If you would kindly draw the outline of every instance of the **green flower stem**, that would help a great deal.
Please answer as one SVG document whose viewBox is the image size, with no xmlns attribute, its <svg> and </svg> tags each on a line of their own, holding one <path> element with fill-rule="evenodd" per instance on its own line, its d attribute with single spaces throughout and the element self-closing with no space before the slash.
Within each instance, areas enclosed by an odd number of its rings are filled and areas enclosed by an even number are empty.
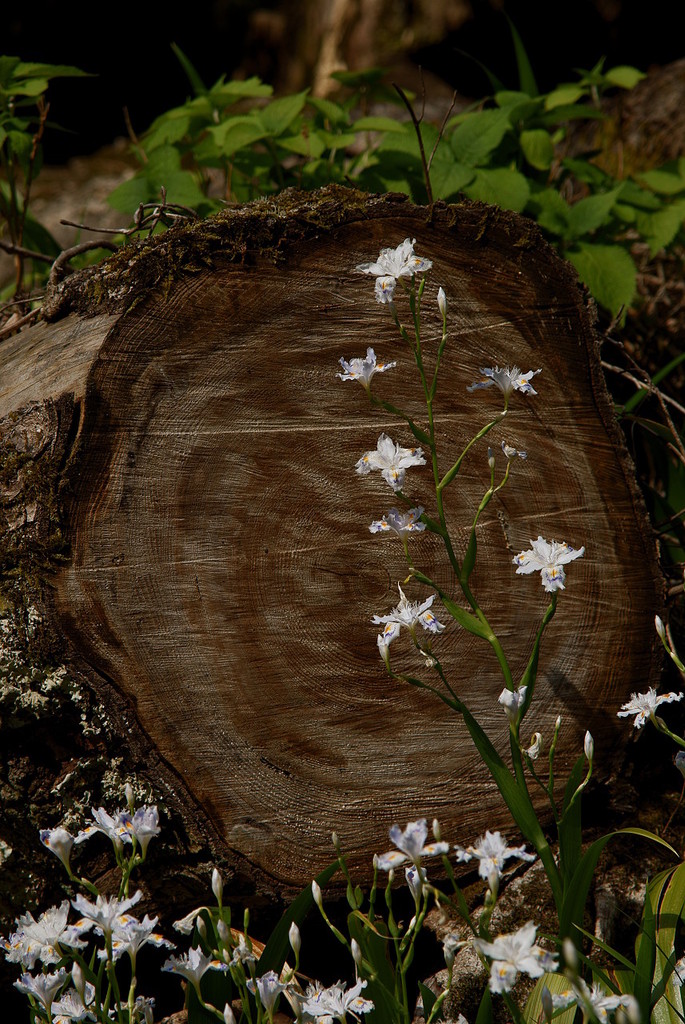
<svg viewBox="0 0 685 1024">
<path fill-rule="evenodd" d="M 573 794 L 564 812 L 564 817 L 569 812 L 581 795 L 587 786 L 592 776 L 593 771 L 593 767 L 592 763 L 589 763 L 588 771 L 586 777 L 583 781 L 577 788 Z"/>
<path fill-rule="evenodd" d="M 467 626 L 470 630 L 488 641 L 495 652 L 508 689 L 514 689 L 512 672 L 500 643 L 467 584 L 461 582 L 461 589 L 472 608 L 480 625 L 477 630 Z M 414 578 L 435 590 L 447 607 L 454 604 L 445 592 L 433 581 L 422 573 L 415 570 L 412 574 Z"/>
<path fill-rule="evenodd" d="M 489 431 L 501 421 L 506 413 L 506 408 L 486 425 L 469 441 L 456 461 L 437 485 L 440 491 L 445 489 L 459 472 L 463 460 L 470 448 L 479 440 L 486 436 Z"/>
<path fill-rule="evenodd" d="M 429 396 L 431 401 L 433 401 L 437 390 L 437 384 L 440 365 L 446 344 L 447 338 L 446 313 L 443 317 L 443 331 L 441 340 L 436 357 L 436 363 L 433 378 L 430 389 Z"/>
<path fill-rule="evenodd" d="M 502 993 L 502 998 L 509 1012 L 513 1024 L 524 1024 L 524 1019 L 521 1011 L 515 1000 L 507 993 Z"/>
<path fill-rule="evenodd" d="M 560 819 L 557 805 L 554 799 L 553 792 L 552 782 L 545 783 L 538 774 L 531 759 L 522 747 L 521 752 L 528 770 L 533 779 L 547 797 L 554 816 L 555 824 L 558 824 Z"/>
<path fill-rule="evenodd" d="M 113 993 L 116 1006 L 116 1012 L 118 1024 L 124 1024 L 124 1019 L 121 1007 L 121 995 L 118 982 L 112 948 L 112 937 L 110 932 L 106 939 L 106 952 L 107 956 L 106 971 L 108 982 L 108 988 L 107 1001 L 109 1001 L 110 994 Z"/>
<path fill-rule="evenodd" d="M 676 744 L 682 748 L 685 748 L 685 739 L 672 732 L 666 725 L 662 719 L 654 714 L 649 716 L 650 720 L 659 731 L 673 740 Z"/>
<path fill-rule="evenodd" d="M 100 895 L 99 891 L 96 886 L 84 877 L 79 877 L 70 873 L 69 875 L 70 879 L 76 882 L 92 895 L 96 896 Z"/>
<path fill-rule="evenodd" d="M 502 760 L 485 732 L 467 707 L 454 693 L 446 678 L 438 660 L 434 659 L 436 668 L 444 685 L 451 696 L 445 694 L 432 684 L 422 683 L 423 687 L 431 691 L 449 707 L 461 714 L 482 760 L 486 765 L 517 825 L 525 837 L 534 847 L 544 866 L 558 913 L 562 912 L 563 888 L 560 874 L 532 803 L 527 785 L 521 785 L 517 773 L 513 775 Z"/>
<path fill-rule="evenodd" d="M 430 443 L 429 435 L 420 427 L 415 422 L 410 416 L 391 403 L 378 397 L 370 391 L 368 393 L 371 404 L 382 409 L 406 421 L 412 433 L 421 443 L 426 444 Z"/>
<path fill-rule="evenodd" d="M 456 909 L 462 919 L 472 931 L 474 935 L 477 935 L 477 930 L 472 920 L 470 912 L 464 896 L 458 884 L 450 861 L 447 855 L 442 855 L 442 861 L 443 867 L 450 882 L 453 888 L 456 901 L 456 907 L 453 898 L 440 894 L 449 904 L 452 908 Z"/>
</svg>

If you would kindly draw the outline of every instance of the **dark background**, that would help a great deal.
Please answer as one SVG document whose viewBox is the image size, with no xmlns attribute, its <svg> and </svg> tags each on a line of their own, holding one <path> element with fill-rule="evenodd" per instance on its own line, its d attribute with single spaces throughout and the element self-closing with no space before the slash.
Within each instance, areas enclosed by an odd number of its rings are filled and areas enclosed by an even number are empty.
<svg viewBox="0 0 685 1024">
<path fill-rule="evenodd" d="M 48 132 L 44 140 L 45 162 L 60 163 L 75 155 L 91 152 L 127 133 L 121 108 L 127 107 L 136 133 L 142 133 L 159 113 L 183 102 L 190 93 L 188 82 L 169 45 L 176 41 L 210 85 L 221 75 L 259 73 L 278 89 L 278 62 L 285 54 L 261 52 L 251 30 L 251 17 L 257 9 L 282 10 L 291 23 L 297 18 L 298 0 L 199 0 L 179 6 L 126 0 L 106 7 L 91 3 L 39 0 L 3 13 L 4 29 L 1 51 L 31 61 L 71 64 L 98 76 L 89 80 L 58 80 L 50 86 L 51 117 L 68 132 Z M 523 39 L 542 91 L 574 76 L 573 68 L 592 66 L 604 55 L 608 66 L 626 62 L 643 70 L 679 59 L 685 53 L 685 6 L 681 0 L 566 0 L 470 0 L 474 17 L 440 44 L 409 55 L 414 62 L 435 73 L 467 97 L 482 96 L 490 91 L 484 74 L 458 50 L 480 59 L 511 88 L 517 83 L 509 30 L 502 9 L 511 17 Z"/>
</svg>

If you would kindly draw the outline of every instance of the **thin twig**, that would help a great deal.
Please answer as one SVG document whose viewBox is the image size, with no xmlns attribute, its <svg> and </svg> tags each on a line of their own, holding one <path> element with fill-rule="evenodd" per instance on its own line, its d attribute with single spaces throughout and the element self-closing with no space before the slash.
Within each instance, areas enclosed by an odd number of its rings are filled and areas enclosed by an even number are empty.
<svg viewBox="0 0 685 1024">
<path fill-rule="evenodd" d="M 117 244 L 106 240 L 95 240 L 91 241 L 79 243 L 61 252 L 52 265 L 48 282 L 48 289 L 55 286 L 67 271 L 67 264 L 72 258 L 85 252 L 101 248 L 109 249 L 111 251 L 118 251 L 119 247 Z"/>
<path fill-rule="evenodd" d="M 29 323 L 40 314 L 40 307 L 37 307 L 24 316 L 5 325 L 0 330 L 0 340 L 12 334 L 17 330 Z"/>
<path fill-rule="evenodd" d="M 156 227 L 160 220 L 173 222 L 180 220 L 197 219 L 197 213 L 191 208 L 176 204 L 169 204 L 164 201 L 160 203 L 140 203 L 133 216 L 133 226 L 115 229 L 84 224 L 65 219 L 59 220 L 62 225 L 74 227 L 82 230 L 113 235 L 122 235 L 127 238 L 140 231 Z M 164 189 L 160 190 L 164 196 Z"/>
<path fill-rule="evenodd" d="M 28 249 L 22 246 L 0 240 L 0 249 L 10 254 L 20 255 L 24 258 L 51 263 L 53 262 L 54 257 Z"/>
<path fill-rule="evenodd" d="M 429 206 L 432 207 L 434 202 L 428 164 L 426 158 L 420 126 L 422 120 L 417 118 L 412 105 L 403 89 L 395 83 L 391 83 L 405 105 L 409 113 L 417 136 L 424 177 L 425 184 Z"/>
<path fill-rule="evenodd" d="M 675 807 L 666 824 L 661 832 L 661 837 L 664 838 L 668 831 L 672 821 L 680 806 L 685 795 L 685 781 L 684 779 L 680 795 Z"/>
<path fill-rule="evenodd" d="M 148 157 L 140 143 L 133 127 L 129 112 L 128 107 L 124 105 L 123 112 L 124 120 L 129 138 L 133 146 L 136 150 L 143 164 L 149 163 Z"/>
<path fill-rule="evenodd" d="M 664 394 L 654 385 L 649 381 L 648 374 L 646 380 L 640 380 L 624 369 L 602 360 L 601 363 L 602 368 L 616 373 L 620 375 L 640 389 L 661 398 L 680 413 L 685 416 L 685 406 L 683 406 L 674 399 Z"/>
<path fill-rule="evenodd" d="M 448 119 L 455 106 L 457 98 L 457 91 L 455 90 L 449 107 L 442 121 L 437 138 L 428 160 L 428 169 L 429 173 L 434 156 L 441 141 L 445 130 Z"/>
</svg>

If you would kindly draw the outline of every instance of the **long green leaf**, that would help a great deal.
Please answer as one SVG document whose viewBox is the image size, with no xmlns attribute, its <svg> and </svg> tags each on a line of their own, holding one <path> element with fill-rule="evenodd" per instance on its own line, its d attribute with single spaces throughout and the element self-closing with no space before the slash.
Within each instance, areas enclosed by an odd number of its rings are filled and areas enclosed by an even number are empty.
<svg viewBox="0 0 685 1024">
<path fill-rule="evenodd" d="M 176 43 L 173 41 L 170 45 L 173 52 L 177 58 L 187 77 L 195 95 L 196 96 L 206 95 L 208 91 L 201 77 L 196 69 L 189 59 Z"/>
<path fill-rule="evenodd" d="M 569 980 L 562 974 L 548 972 L 541 976 L 537 981 L 525 1004 L 523 1011 L 523 1017 L 525 1024 L 540 1024 L 544 1019 L 542 1004 L 542 988 L 547 988 L 552 995 L 559 995 L 569 990 Z M 555 1024 L 573 1024 L 577 1007 L 573 1005 L 554 1017 Z"/>
<path fill-rule="evenodd" d="M 350 937 L 356 939 L 362 951 L 363 958 L 372 965 L 373 975 L 368 981 L 364 993 L 365 997 L 374 1002 L 373 1021 L 377 1024 L 394 1024 L 403 1018 L 402 1008 L 397 999 L 396 990 L 397 979 L 388 955 L 389 938 L 379 934 L 377 926 L 372 929 L 365 927 L 363 917 L 357 913 L 351 913 L 348 917 L 348 929 Z"/>
<path fill-rule="evenodd" d="M 572 798 L 583 778 L 586 761 L 584 755 L 577 759 L 570 773 L 565 790 L 561 820 L 558 827 L 561 874 L 565 887 L 569 884 L 574 875 L 580 861 L 582 846 L 581 803 L 579 798 L 571 805 Z"/>
<path fill-rule="evenodd" d="M 416 570 L 413 575 L 416 580 L 436 590 L 443 604 L 447 610 L 458 623 L 469 632 L 487 640 L 491 635 L 490 631 L 478 618 L 459 606 L 430 579 Z"/>
<path fill-rule="evenodd" d="M 613 838 L 623 835 L 635 835 L 652 841 L 662 846 L 679 859 L 678 853 L 669 843 L 652 833 L 642 829 L 630 827 L 614 831 L 595 841 L 583 855 L 570 883 L 565 892 L 560 919 L 560 937 L 572 934 L 574 922 L 582 922 L 582 917 L 589 890 L 599 857 L 607 844 Z"/>
<path fill-rule="evenodd" d="M 651 882 L 647 888 L 639 936 L 636 945 L 636 964 L 634 990 L 634 994 L 639 1006 L 642 1020 L 648 1020 L 651 1004 L 652 983 L 656 959 L 656 911 L 661 893 L 661 884 L 655 887 Z"/>
<path fill-rule="evenodd" d="M 511 19 L 506 15 L 514 47 L 519 79 L 519 89 L 531 97 L 535 97 L 539 95 L 539 91 L 532 68 L 531 64 L 521 38 Z"/>
<path fill-rule="evenodd" d="M 668 376 L 676 368 L 685 361 L 685 352 L 682 352 L 663 367 L 651 378 L 653 385 L 657 385 Z M 649 391 L 643 388 L 637 391 L 624 405 L 622 409 L 624 414 L 630 413 L 649 395 Z"/>
<path fill-rule="evenodd" d="M 683 1019 L 683 1007 L 681 990 L 673 987 L 667 997 L 666 987 L 671 976 L 677 955 L 675 947 L 676 935 L 680 928 L 685 904 L 685 863 L 681 863 L 678 867 L 668 873 L 668 877 L 660 887 L 661 898 L 657 908 L 655 935 L 656 959 L 651 989 L 652 1019 L 656 1024 L 676 1024 Z"/>
<path fill-rule="evenodd" d="M 312 908 L 314 904 L 311 885 L 304 889 L 287 909 L 276 926 L 266 944 L 258 963 L 258 972 L 260 977 L 270 969 L 280 973 L 290 949 L 289 936 L 290 925 L 294 922 L 299 926 Z M 320 887 L 326 885 L 338 870 L 339 865 L 337 860 L 316 876 L 316 880 Z"/>
</svg>

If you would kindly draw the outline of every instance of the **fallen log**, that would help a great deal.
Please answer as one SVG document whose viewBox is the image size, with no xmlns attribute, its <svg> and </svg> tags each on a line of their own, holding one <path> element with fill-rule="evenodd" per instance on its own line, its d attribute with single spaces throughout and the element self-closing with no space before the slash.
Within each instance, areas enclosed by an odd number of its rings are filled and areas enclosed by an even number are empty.
<svg viewBox="0 0 685 1024">
<path fill-rule="evenodd" d="M 354 465 L 385 431 L 402 445 L 412 442 L 407 425 L 369 404 L 360 386 L 337 379 L 338 359 L 362 355 L 368 346 L 399 365 L 373 385 L 379 395 L 421 417 L 412 365 L 387 308 L 373 299 L 373 280 L 354 269 L 409 236 L 433 265 L 424 312 L 425 345 L 437 347 L 441 327 L 434 302 L 438 284 L 447 293 L 449 338 L 436 400 L 437 433 L 447 467 L 469 438 L 500 408 L 498 390 L 466 392 L 482 366 L 537 368 L 536 397 L 515 396 L 504 425 L 491 435 L 529 453 L 481 518 L 473 586 L 519 678 L 548 599 L 537 578 L 516 576 L 511 558 L 540 533 L 587 550 L 574 565 L 542 647 L 536 704 L 526 722 L 549 742 L 558 713 L 564 718 L 558 775 L 578 756 L 586 728 L 594 734 L 600 774 L 624 746 L 628 731 L 615 712 L 632 691 L 656 683 L 659 661 L 652 620 L 662 601 L 654 540 L 604 385 L 592 320 L 573 272 L 542 239 L 535 225 L 514 214 L 473 203 L 418 209 L 399 196 L 373 197 L 332 186 L 316 194 L 284 193 L 127 247 L 100 265 L 66 279 L 45 308 L 49 319 L 6 340 L 0 348 L 1 563 L 6 607 L 40 606 L 43 629 L 27 631 L 27 648 L 40 642 L 99 695 L 124 746 L 186 820 L 203 827 L 221 861 L 265 890 L 281 894 L 306 883 L 331 860 L 330 834 L 335 829 L 359 872 L 369 874 L 371 855 L 385 850 L 388 825 L 424 816 L 441 820 L 445 834 L 463 843 L 511 821 L 460 720 L 429 694 L 389 679 L 378 655 L 372 616 L 389 614 L 408 569 L 399 543 L 369 534 L 369 524 L 393 505 L 393 494 L 378 474 L 360 478 Z M 456 625 L 435 603 L 436 615 L 450 627 L 434 642 L 451 682 L 504 752 L 508 727 L 497 699 L 504 683 L 489 646 Z M 490 480 L 484 441 L 466 459 L 457 485 L 444 492 L 455 544 L 463 555 L 473 514 Z M 439 538 L 427 532 L 412 540 L 413 563 L 452 595 L 455 587 Z M 392 659 L 416 675 L 425 670 L 397 640 Z M 409 493 L 428 507 L 425 470 L 414 470 Z M 424 586 L 403 583 L 411 600 L 427 598 Z"/>
</svg>

